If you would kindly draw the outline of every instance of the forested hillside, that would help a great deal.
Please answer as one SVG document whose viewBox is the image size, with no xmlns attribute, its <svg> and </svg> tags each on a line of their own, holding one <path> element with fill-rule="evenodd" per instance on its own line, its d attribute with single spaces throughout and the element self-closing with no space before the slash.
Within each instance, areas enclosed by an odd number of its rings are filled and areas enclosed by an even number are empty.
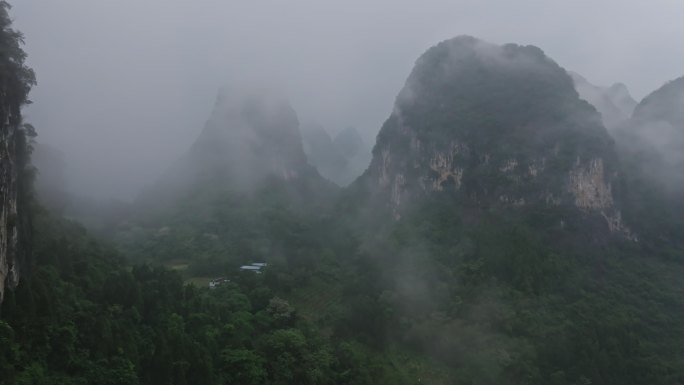
<svg viewBox="0 0 684 385">
<path fill-rule="evenodd" d="M 446 363 L 454 381 L 494 383 L 627 384 L 682 382 L 682 362 L 670 338 L 680 339 L 684 330 L 671 316 L 682 313 L 684 302 L 677 299 L 682 289 L 676 278 L 682 274 L 683 250 L 673 245 L 672 233 L 633 232 L 649 227 L 634 216 L 631 176 L 594 108 L 580 99 L 568 74 L 535 47 L 496 46 L 465 36 L 441 43 L 427 51 L 418 61 L 378 137 L 370 169 L 346 193 L 339 208 L 357 214 L 357 223 L 371 223 L 363 247 L 380 270 L 383 293 L 377 300 L 386 310 L 388 340 Z M 622 212 L 630 212 L 630 221 L 622 220 Z M 643 186 L 659 192 L 658 185 Z"/>
<path fill-rule="evenodd" d="M 166 268 L 143 265 L 129 266 L 115 250 L 88 236 L 85 230 L 77 224 L 57 219 L 37 207 L 34 217 L 35 234 L 32 272 L 15 291 L 9 292 L 3 304 L 0 325 L 0 384 L 338 384 L 402 384 L 401 376 L 388 370 L 385 359 L 363 344 L 339 334 L 347 327 L 342 320 L 320 326 L 301 316 L 296 308 L 285 299 L 296 288 L 317 277 L 317 272 L 310 272 L 303 278 L 293 279 L 288 268 L 271 267 L 262 276 L 247 272 L 230 275 L 230 280 L 215 289 L 185 285 L 179 274 Z M 352 278 L 337 267 L 338 279 Z"/>
<path fill-rule="evenodd" d="M 24 124 L 21 113 L 21 108 L 29 103 L 28 96 L 30 89 L 36 83 L 33 71 L 25 65 L 26 55 L 22 48 L 23 36 L 12 28 L 8 11 L 9 5 L 3 0 L 0 4 L 0 212 L 0 303 L 4 295 L 5 287 L 12 289 L 18 284 L 24 267 L 30 236 L 30 218 L 25 211 L 32 179 L 31 171 L 27 169 L 28 165 L 29 139 L 36 135 L 32 125 Z"/>
<path fill-rule="evenodd" d="M 638 104 L 631 119 L 615 130 L 615 138 L 625 176 L 625 184 L 629 200 L 627 213 L 651 251 L 664 253 L 677 260 L 681 259 L 684 242 L 684 203 L 681 198 L 684 194 L 684 119 L 682 113 L 682 106 L 684 102 L 684 78 L 680 78 L 667 83 L 647 96 Z"/>
</svg>

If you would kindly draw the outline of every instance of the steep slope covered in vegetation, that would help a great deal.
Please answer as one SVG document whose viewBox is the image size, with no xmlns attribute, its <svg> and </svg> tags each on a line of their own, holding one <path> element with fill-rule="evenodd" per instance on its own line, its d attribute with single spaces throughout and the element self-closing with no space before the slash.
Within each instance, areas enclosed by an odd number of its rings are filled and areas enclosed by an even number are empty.
<svg viewBox="0 0 684 385">
<path fill-rule="evenodd" d="M 21 47 L 22 35 L 11 28 L 11 21 L 8 14 L 9 5 L 3 1 L 0 5 L 0 302 L 2 301 L 5 287 L 14 288 L 19 280 L 22 261 L 25 256 L 29 229 L 27 221 L 28 216 L 25 210 L 28 181 L 30 177 L 25 169 L 28 157 L 27 135 L 33 135 L 31 126 L 24 126 L 22 122 L 21 109 L 28 101 L 28 93 L 35 81 L 33 72 L 24 64 L 26 55 Z"/>
<path fill-rule="evenodd" d="M 631 201 L 624 199 L 625 179 L 613 143 L 594 108 L 577 96 L 571 78 L 537 48 L 509 45 L 498 47 L 465 36 L 438 44 L 422 55 L 397 100 L 395 110 L 380 131 L 371 166 L 340 202 L 340 211 L 357 213 L 356 227 L 369 230 L 360 248 L 375 268 L 375 280 L 382 293 L 370 299 L 372 312 L 364 318 L 382 320 L 381 344 L 395 345 L 437 360 L 450 368 L 448 381 L 470 383 L 608 384 L 681 383 L 683 365 L 679 343 L 684 335 L 684 327 L 675 321 L 684 311 L 684 302 L 678 297 L 684 288 L 676 277 L 684 273 L 682 248 L 653 248 L 651 234 L 633 234 L 619 218 L 622 211 L 632 212 Z"/>
<path fill-rule="evenodd" d="M 684 78 L 679 78 L 666 84 L 646 97 L 637 106 L 631 119 L 616 130 L 615 135 L 626 179 L 625 183 L 628 196 L 630 211 L 626 213 L 653 249 L 666 250 L 674 258 L 679 258 L 679 249 L 684 246 L 684 203 L 681 198 L 684 194 L 684 128 Z"/>
<path fill-rule="evenodd" d="M 289 277 L 290 271 L 273 266 L 262 275 L 237 272 L 229 276 L 231 280 L 212 290 L 184 284 L 179 273 L 161 267 L 153 268 L 146 265 L 128 266 L 117 252 L 89 236 L 79 225 L 55 218 L 41 210 L 36 210 L 33 273 L 13 292 L 9 292 L 0 312 L 0 385 L 45 384 L 96 384 L 101 385 L 170 384 L 404 384 L 403 380 L 386 371 L 383 359 L 367 347 L 351 339 L 324 336 L 319 327 L 299 315 L 296 308 L 283 299 L 293 287 L 305 283 Z"/>
<path fill-rule="evenodd" d="M 684 76 L 666 84 L 646 97 L 635 109 L 633 118 L 622 127 L 617 137 L 622 149 L 627 157 L 635 157 L 631 161 L 636 161 L 641 173 L 645 177 L 674 193 L 684 192 L 684 175 L 681 171 L 684 166 Z"/>
<path fill-rule="evenodd" d="M 568 74 L 536 47 L 511 45 L 497 46 L 469 37 L 461 37 L 443 42 L 427 51 L 418 61 L 396 101 L 395 109 L 380 131 L 370 167 L 358 183 L 364 185 L 379 205 L 385 205 L 398 219 L 406 206 L 438 194 L 448 194 L 465 206 L 479 207 L 484 210 L 513 208 L 522 211 L 554 209 L 559 213 L 554 226 L 560 228 L 579 219 L 594 230 L 629 236 L 629 231 L 621 220 L 617 160 L 612 141 L 594 108 L 579 98 Z"/>
</svg>

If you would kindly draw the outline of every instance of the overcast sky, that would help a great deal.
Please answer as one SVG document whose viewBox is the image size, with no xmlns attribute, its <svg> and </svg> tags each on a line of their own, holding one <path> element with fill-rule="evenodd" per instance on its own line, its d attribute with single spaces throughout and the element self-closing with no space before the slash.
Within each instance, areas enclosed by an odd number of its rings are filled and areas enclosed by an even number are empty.
<svg viewBox="0 0 684 385">
<path fill-rule="evenodd" d="M 205 124 L 219 86 L 240 78 L 267 78 L 285 88 L 301 120 L 315 120 L 333 133 L 349 125 L 358 127 L 371 141 L 392 109 L 393 101 L 418 56 L 436 42 L 464 33 L 496 43 L 536 44 L 563 67 L 578 72 L 595 84 L 608 85 L 619 81 L 627 84 L 637 100 L 670 79 L 684 75 L 684 50 L 680 49 L 684 31 L 684 0 L 623 1 L 487 0 L 414 1 L 396 0 L 66 0 L 13 0 L 15 27 L 25 33 L 29 63 L 36 71 L 39 84 L 32 93 L 34 104 L 27 110 L 28 120 L 36 126 L 40 140 L 65 152 L 71 188 L 85 195 L 130 199 L 145 184 L 152 180 L 187 148 Z"/>
</svg>

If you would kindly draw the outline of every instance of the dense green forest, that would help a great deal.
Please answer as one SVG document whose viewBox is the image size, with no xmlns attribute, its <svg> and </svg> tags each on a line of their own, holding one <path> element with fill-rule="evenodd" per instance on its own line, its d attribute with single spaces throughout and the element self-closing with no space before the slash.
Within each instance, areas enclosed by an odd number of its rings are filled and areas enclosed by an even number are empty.
<svg viewBox="0 0 684 385">
<path fill-rule="evenodd" d="M 448 199 L 436 200 L 410 214 L 407 219 L 382 231 L 374 242 L 349 254 L 318 248 L 321 239 L 314 233 L 282 234 L 283 238 L 310 246 L 299 266 L 294 255 L 289 262 L 271 265 L 261 276 L 226 265 L 221 272 L 232 281 L 213 289 L 184 284 L 181 274 L 159 265 L 129 265 L 117 251 L 88 236 L 82 226 L 52 217 L 38 208 L 35 215 L 33 271 L 14 292 L 9 293 L 2 307 L 2 374 L 6 384 L 214 384 L 221 383 L 390 384 L 439 383 L 582 384 L 670 384 L 682 382 L 681 342 L 684 338 L 681 275 L 684 271 L 680 261 L 670 261 L 663 256 L 641 257 L 639 248 L 628 246 L 592 252 L 578 248 L 558 253 L 540 236 L 535 217 L 502 220 L 494 216 L 471 228 L 451 214 L 456 209 Z M 340 250 L 353 250 L 353 244 L 331 241 Z M 296 219 L 288 216 L 287 232 Z M 319 253 L 320 258 L 307 258 L 307 253 Z"/>
<path fill-rule="evenodd" d="M 669 192 L 645 188 L 641 174 L 630 174 L 620 146 L 615 146 L 594 108 L 579 98 L 566 72 L 536 47 L 488 45 L 463 36 L 432 47 L 420 59 L 379 135 L 370 168 L 348 189 L 333 188 L 305 161 L 293 109 L 284 103 L 274 118 L 254 97 L 230 119 L 271 139 L 253 152 L 241 142 L 230 142 L 232 153 L 220 143 L 227 125 L 217 113 L 183 161 L 183 173 L 203 172 L 202 178 L 172 181 L 187 184 L 172 192 L 166 183 L 110 217 L 93 233 L 77 222 L 49 212 L 29 188 L 35 169 L 23 170 L 23 214 L 32 227 L 24 249 L 30 250 L 18 288 L 7 291 L 0 308 L 0 385 L 271 384 L 411 385 L 422 384 L 667 385 L 684 383 L 684 250 L 679 239 L 681 218 L 672 213 Z M 13 49 L 23 65 L 0 73 L 17 81 L 15 91 L 27 93 L 34 80 L 23 64 L 21 35 L 10 29 L 6 3 L 0 2 L 0 44 Z M 242 156 L 258 163 L 260 178 L 249 178 L 249 186 L 232 184 L 240 162 L 222 170 L 224 159 Z M 241 270 L 240 266 L 257 262 L 268 264 L 257 272 Z M 289 146 L 274 152 L 272 147 L 283 137 Z M 281 115 L 287 117 L 286 130 L 279 125 Z M 632 229 L 622 225 L 621 212 Z M 32 143 L 22 143 L 27 155 Z"/>
<path fill-rule="evenodd" d="M 343 319 L 323 329 L 300 314 L 285 298 L 292 289 L 284 272 L 273 267 L 260 276 L 249 272 L 231 276 L 231 281 L 212 290 L 184 284 L 180 275 L 166 268 L 146 265 L 128 266 L 117 252 L 90 237 L 79 225 L 55 218 L 36 208 L 33 270 L 16 291 L 10 293 L 2 306 L 0 366 L 3 384 L 262 384 L 353 384 L 400 383 L 387 368 L 383 358 L 366 345 L 351 338 L 338 337 L 343 327 Z"/>
</svg>

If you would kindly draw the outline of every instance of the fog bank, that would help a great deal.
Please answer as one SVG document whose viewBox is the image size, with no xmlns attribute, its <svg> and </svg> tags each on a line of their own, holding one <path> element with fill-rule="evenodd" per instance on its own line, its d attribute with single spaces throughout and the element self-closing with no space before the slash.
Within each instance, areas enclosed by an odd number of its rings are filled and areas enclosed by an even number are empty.
<svg viewBox="0 0 684 385">
<path fill-rule="evenodd" d="M 496 43 L 536 44 L 561 65 L 581 74 L 594 84 L 626 83 L 637 99 L 684 72 L 684 52 L 672 46 L 677 37 L 684 36 L 684 25 L 679 21 L 684 5 L 680 1 L 624 2 L 613 0 L 598 3 L 585 0 L 563 3 L 534 0 L 511 2 L 501 0 L 473 1 L 348 1 L 324 2 L 309 0 L 290 2 L 277 1 L 161 0 L 72 0 L 68 1 L 16 0 L 12 12 L 16 28 L 25 33 L 30 65 L 36 70 L 39 84 L 32 93 L 33 104 L 27 111 L 27 118 L 39 131 L 39 140 L 64 153 L 69 189 L 91 197 L 132 199 L 143 186 L 159 175 L 189 147 L 208 119 L 219 87 L 243 78 L 268 78 L 285 89 L 300 119 L 315 120 L 333 134 L 350 125 L 359 129 L 367 142 L 372 143 L 417 57 L 433 43 L 461 34 L 472 35 Z"/>
</svg>

